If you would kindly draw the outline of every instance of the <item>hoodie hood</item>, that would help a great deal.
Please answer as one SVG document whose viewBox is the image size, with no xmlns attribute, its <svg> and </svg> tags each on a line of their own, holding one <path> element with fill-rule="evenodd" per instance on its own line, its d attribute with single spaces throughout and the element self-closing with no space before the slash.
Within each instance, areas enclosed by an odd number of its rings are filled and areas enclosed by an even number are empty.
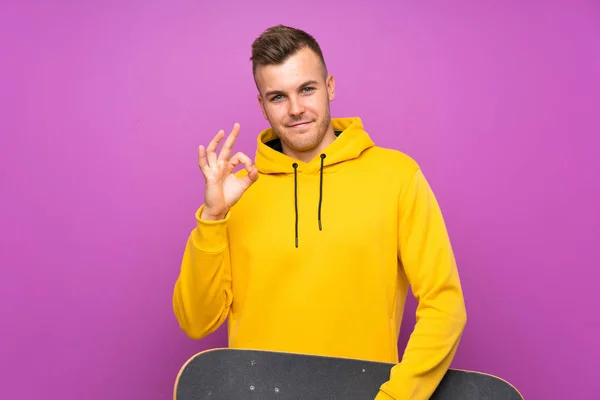
<svg viewBox="0 0 600 400">
<path fill-rule="evenodd" d="M 293 173 L 295 164 L 298 172 L 310 174 L 316 173 L 323 168 L 359 157 L 363 151 L 375 145 L 363 127 L 362 120 L 356 116 L 349 118 L 332 118 L 332 125 L 337 137 L 335 141 L 325 148 L 320 156 L 307 163 L 294 159 L 284 154 L 281 150 L 281 142 L 271 128 L 266 129 L 260 133 L 257 140 L 256 165 L 258 171 L 264 174 Z"/>
<path fill-rule="evenodd" d="M 374 143 L 364 129 L 361 119 L 357 117 L 332 119 L 332 125 L 337 137 L 319 156 L 306 163 L 292 158 L 284 154 L 281 150 L 281 142 L 270 127 L 259 134 L 258 139 L 256 157 L 256 166 L 259 172 L 266 174 L 293 174 L 294 205 L 295 219 L 295 246 L 299 247 L 299 219 L 298 196 L 298 173 L 311 175 L 320 173 L 318 204 L 315 204 L 317 211 L 317 221 L 319 230 L 323 230 L 322 217 L 322 212 L 324 177 L 323 172 L 327 167 L 357 158 L 367 149 L 374 146 Z"/>
</svg>

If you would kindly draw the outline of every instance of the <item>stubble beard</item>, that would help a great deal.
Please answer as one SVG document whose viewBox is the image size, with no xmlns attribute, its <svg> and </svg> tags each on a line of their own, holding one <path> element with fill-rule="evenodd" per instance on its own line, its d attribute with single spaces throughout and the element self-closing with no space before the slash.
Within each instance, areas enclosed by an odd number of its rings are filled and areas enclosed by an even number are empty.
<svg viewBox="0 0 600 400">
<path fill-rule="evenodd" d="M 286 135 L 281 135 L 281 130 L 278 128 L 272 127 L 273 131 L 286 147 L 293 151 L 300 152 L 310 151 L 310 150 L 319 145 L 327 133 L 331 123 L 331 118 L 330 109 L 328 106 L 324 116 L 317 126 L 317 132 L 315 136 L 311 136 L 306 134 L 298 136 L 299 141 L 291 141 L 284 136 Z M 304 139 L 305 135 L 308 142 Z"/>
</svg>

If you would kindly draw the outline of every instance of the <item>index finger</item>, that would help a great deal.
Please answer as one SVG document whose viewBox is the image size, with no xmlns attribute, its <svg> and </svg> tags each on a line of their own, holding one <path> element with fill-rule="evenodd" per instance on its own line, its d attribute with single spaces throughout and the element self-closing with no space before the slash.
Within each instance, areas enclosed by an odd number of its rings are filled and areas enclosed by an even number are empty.
<svg viewBox="0 0 600 400">
<path fill-rule="evenodd" d="M 223 144 L 221 151 L 219 155 L 219 160 L 225 161 L 229 159 L 234 144 L 236 140 L 240 130 L 240 125 L 236 122 L 231 133 Z"/>
</svg>

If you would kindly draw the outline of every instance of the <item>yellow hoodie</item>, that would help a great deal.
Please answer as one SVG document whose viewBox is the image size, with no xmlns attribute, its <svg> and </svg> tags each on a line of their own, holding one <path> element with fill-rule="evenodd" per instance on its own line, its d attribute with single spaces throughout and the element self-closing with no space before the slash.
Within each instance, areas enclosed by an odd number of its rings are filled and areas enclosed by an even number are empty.
<svg viewBox="0 0 600 400">
<path fill-rule="evenodd" d="M 256 163 L 260 176 L 222 221 L 204 221 L 199 218 L 203 204 L 196 214 L 196 226 L 190 234 L 173 294 L 174 312 L 181 327 L 190 338 L 199 339 L 213 332 L 228 318 L 229 347 L 333 356 L 397 363 L 392 369 L 389 381 L 383 384 L 376 399 L 428 399 L 449 367 L 455 353 L 466 322 L 466 314 L 458 272 L 440 208 L 417 162 L 400 152 L 375 146 L 358 118 L 333 119 L 333 126 L 339 136 L 320 156 L 307 163 L 295 160 L 278 151 L 278 141 L 270 128 L 258 136 Z M 397 344 L 409 283 L 418 302 L 417 323 L 400 363 Z"/>
</svg>

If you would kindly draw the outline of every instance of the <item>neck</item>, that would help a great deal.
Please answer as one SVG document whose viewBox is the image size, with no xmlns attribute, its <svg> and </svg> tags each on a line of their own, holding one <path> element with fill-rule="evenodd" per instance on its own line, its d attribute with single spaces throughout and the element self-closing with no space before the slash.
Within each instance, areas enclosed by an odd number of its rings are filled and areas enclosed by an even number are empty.
<svg viewBox="0 0 600 400">
<path fill-rule="evenodd" d="M 301 161 L 305 163 L 309 163 L 313 159 L 321 154 L 325 148 L 331 144 L 336 138 L 335 133 L 331 124 L 320 142 L 317 146 L 309 150 L 305 151 L 295 151 L 289 148 L 282 143 L 282 152 L 286 155 L 297 160 Z"/>
</svg>

